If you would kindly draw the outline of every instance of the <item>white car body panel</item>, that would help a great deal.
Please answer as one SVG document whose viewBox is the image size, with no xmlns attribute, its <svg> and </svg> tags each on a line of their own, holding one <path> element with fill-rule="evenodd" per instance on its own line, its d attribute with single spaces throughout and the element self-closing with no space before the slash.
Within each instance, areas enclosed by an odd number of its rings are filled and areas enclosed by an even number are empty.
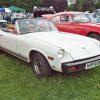
<svg viewBox="0 0 100 100">
<path fill-rule="evenodd" d="M 81 60 L 82 59 L 89 57 L 94 56 L 99 54 L 99 49 L 95 47 L 97 46 L 92 43 L 95 43 L 93 42 L 98 40 L 94 40 L 93 39 L 78 35 L 74 35 L 70 33 L 64 34 L 66 33 L 62 33 L 60 32 L 62 34 L 58 34 L 60 33 L 58 32 L 54 31 L 56 32 L 41 33 L 31 34 L 26 37 L 28 37 L 32 39 L 34 36 L 36 39 L 40 39 L 38 40 L 43 41 L 58 47 L 62 48 L 68 52 L 68 53 L 73 55 L 73 59 L 76 60 L 80 59 L 81 56 Z M 94 48 L 96 49 L 91 49 Z M 77 54 L 78 51 L 78 56 Z"/>
<path fill-rule="evenodd" d="M 0 45 L 4 48 L 7 48 L 5 49 L 10 50 L 16 53 L 16 44 L 17 36 L 16 38 L 17 35 L 11 33 L 7 33 L 2 31 L 0 31 L 0 33 L 2 36 Z"/>
</svg>

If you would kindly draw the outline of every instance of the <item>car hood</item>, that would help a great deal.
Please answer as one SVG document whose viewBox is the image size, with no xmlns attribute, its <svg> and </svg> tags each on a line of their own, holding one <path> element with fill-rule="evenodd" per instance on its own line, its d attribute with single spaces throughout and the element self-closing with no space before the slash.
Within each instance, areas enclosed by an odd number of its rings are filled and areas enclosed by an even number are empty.
<svg viewBox="0 0 100 100">
<path fill-rule="evenodd" d="M 98 24 L 94 22 L 89 22 L 91 23 L 79 23 L 75 25 L 79 28 L 81 28 L 85 29 L 95 32 L 100 32 L 100 24 Z"/>
<path fill-rule="evenodd" d="M 59 32 L 53 31 L 55 32 L 44 32 L 32 33 L 25 35 L 27 38 L 33 39 L 37 39 L 41 42 L 45 42 L 52 45 L 56 46 L 63 49 L 67 52 L 72 56 L 74 60 L 81 59 L 89 57 L 95 56 L 100 54 L 100 47 L 98 46 L 99 42 L 99 41 L 86 37 L 83 36 L 70 33 L 67 34 L 63 32 Z"/>
</svg>

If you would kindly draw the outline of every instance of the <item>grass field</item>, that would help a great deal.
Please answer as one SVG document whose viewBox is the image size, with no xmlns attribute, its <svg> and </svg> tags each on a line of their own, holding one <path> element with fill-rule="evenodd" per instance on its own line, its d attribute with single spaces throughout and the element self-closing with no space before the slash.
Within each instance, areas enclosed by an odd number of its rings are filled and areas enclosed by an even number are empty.
<svg viewBox="0 0 100 100">
<path fill-rule="evenodd" d="M 71 74 L 63 74 L 57 73 L 50 77 L 46 78 L 38 78 L 34 75 L 30 66 L 24 62 L 12 56 L 2 53 L 0 53 L 0 100 L 100 100 L 100 66 L 90 70 Z"/>
</svg>

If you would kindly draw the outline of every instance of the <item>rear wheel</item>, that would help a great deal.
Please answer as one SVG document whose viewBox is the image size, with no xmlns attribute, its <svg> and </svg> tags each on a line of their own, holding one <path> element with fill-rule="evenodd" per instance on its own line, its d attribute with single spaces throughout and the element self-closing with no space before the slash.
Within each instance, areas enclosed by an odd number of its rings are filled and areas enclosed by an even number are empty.
<svg viewBox="0 0 100 100">
<path fill-rule="evenodd" d="M 100 41 L 100 35 L 93 33 L 89 35 L 89 37 Z"/>
<path fill-rule="evenodd" d="M 39 53 L 35 53 L 32 57 L 32 58 L 31 62 L 33 70 L 36 75 L 40 77 L 50 76 L 51 74 L 51 69 L 49 64 L 44 56 Z"/>
</svg>

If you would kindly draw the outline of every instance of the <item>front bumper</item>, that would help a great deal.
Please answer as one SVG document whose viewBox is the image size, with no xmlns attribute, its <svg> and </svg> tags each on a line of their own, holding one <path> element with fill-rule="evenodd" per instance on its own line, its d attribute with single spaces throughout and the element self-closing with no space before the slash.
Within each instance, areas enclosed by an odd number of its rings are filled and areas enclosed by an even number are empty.
<svg viewBox="0 0 100 100">
<path fill-rule="evenodd" d="M 75 61 L 62 63 L 62 71 L 64 72 L 68 72 L 68 73 L 77 71 L 84 70 L 86 66 L 87 62 L 88 63 L 94 62 L 100 60 L 100 55 L 98 55 L 96 56 L 84 59 L 76 60 Z"/>
</svg>

